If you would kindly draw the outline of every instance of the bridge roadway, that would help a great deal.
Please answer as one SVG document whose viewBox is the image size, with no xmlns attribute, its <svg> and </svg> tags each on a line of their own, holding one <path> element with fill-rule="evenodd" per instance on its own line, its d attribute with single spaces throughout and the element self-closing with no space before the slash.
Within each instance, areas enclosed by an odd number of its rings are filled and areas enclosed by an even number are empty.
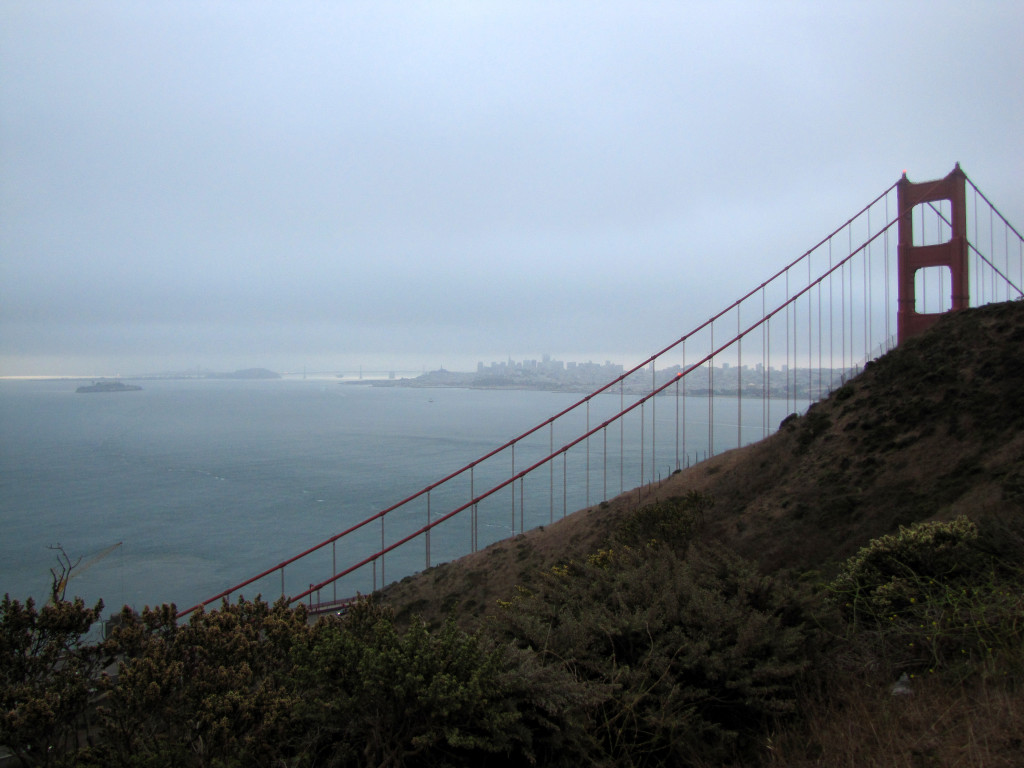
<svg viewBox="0 0 1024 768">
<path fill-rule="evenodd" d="M 351 597 L 346 599 L 334 600 L 322 602 L 312 602 L 312 600 L 305 603 L 308 614 L 313 617 L 317 617 L 332 613 L 339 615 L 344 615 L 350 607 L 358 598 L 356 597 Z"/>
</svg>

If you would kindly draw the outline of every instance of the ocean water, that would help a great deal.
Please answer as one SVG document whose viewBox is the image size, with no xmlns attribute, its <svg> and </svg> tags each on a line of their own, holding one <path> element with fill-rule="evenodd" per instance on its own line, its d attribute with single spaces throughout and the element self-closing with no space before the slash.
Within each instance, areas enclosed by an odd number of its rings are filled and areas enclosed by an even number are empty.
<svg viewBox="0 0 1024 768">
<path fill-rule="evenodd" d="M 56 555 L 49 547 L 59 544 L 74 559 L 83 558 L 67 589 L 89 601 L 102 598 L 110 610 L 171 602 L 187 607 L 271 566 L 427 486 L 573 404 L 580 396 L 536 391 L 384 388 L 288 378 L 268 381 L 200 380 L 144 381 L 142 392 L 75 394 L 76 383 L 65 381 L 0 381 L 0 591 L 18 599 L 47 597 Z M 669 472 L 707 449 L 707 400 L 683 397 L 685 457 L 677 460 L 679 401 L 658 397 L 657 418 L 638 412 L 577 448 L 535 480 L 503 490 L 479 506 L 479 546 L 535 526 Z M 620 406 L 619 395 L 605 395 L 564 425 L 541 430 L 531 439 L 474 470 L 475 492 L 542 457 L 587 425 L 596 426 Z M 414 529 L 471 498 L 468 478 L 433 493 L 429 511 L 421 501 L 388 517 L 388 537 Z M 317 572 L 291 572 L 288 594 L 330 575 L 331 556 L 340 568 L 371 553 L 380 542 L 380 527 L 372 527 L 311 567 Z M 472 544 L 468 515 L 462 515 L 433 535 L 431 563 L 464 554 Z M 417 541 L 388 556 L 386 579 L 391 581 L 426 567 L 424 545 Z M 714 436 L 718 451 L 735 444 L 739 433 L 726 414 Z M 744 412 L 744 430 L 759 438 L 763 414 L 751 405 Z M 374 583 L 367 570 L 340 588 L 368 592 Z M 247 591 L 273 598 L 281 593 L 280 577 Z M 772 401 L 768 420 L 773 429 L 786 412 L 786 404 Z M 652 463 L 651 430 L 657 431 L 657 458 Z M 727 414 L 730 405 L 716 397 L 716 413 Z M 120 542 L 105 558 L 95 556 Z"/>
</svg>

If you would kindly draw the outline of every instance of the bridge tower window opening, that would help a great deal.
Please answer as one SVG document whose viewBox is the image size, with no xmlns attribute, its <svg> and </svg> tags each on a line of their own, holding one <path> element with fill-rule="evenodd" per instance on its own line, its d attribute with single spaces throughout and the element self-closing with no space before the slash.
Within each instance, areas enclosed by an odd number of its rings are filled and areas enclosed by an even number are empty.
<svg viewBox="0 0 1024 768">
<path fill-rule="evenodd" d="M 950 267 L 945 265 L 919 268 L 915 274 L 915 311 L 919 314 L 932 314 L 948 312 L 952 307 L 952 298 L 949 290 L 952 284 L 952 273 Z"/>
<path fill-rule="evenodd" d="M 920 203 L 914 206 L 911 215 L 913 222 L 913 246 L 918 247 L 932 245 L 940 245 L 950 242 L 953 236 L 950 224 L 952 212 L 952 206 L 950 200 L 944 199 Z"/>
</svg>

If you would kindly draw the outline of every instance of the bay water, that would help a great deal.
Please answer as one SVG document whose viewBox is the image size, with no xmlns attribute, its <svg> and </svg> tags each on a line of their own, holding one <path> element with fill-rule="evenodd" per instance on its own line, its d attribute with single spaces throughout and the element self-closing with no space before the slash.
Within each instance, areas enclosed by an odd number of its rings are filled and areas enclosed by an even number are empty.
<svg viewBox="0 0 1024 768">
<path fill-rule="evenodd" d="M 58 545 L 78 564 L 67 593 L 105 602 L 108 610 L 172 602 L 185 608 L 263 570 L 393 504 L 484 455 L 578 401 L 580 395 L 526 390 L 429 389 L 356 385 L 331 379 L 286 378 L 275 380 L 149 380 L 136 392 L 78 394 L 70 380 L 0 381 L 0 592 L 17 599 L 47 599 Z M 706 398 L 658 398 L 657 415 L 637 410 L 627 428 L 614 427 L 575 448 L 547 472 L 548 481 L 502 491 L 480 506 L 477 541 L 480 546 L 551 520 L 673 470 L 700 457 L 708 442 Z M 428 515 L 440 516 L 511 473 L 528 465 L 618 410 L 621 396 L 603 395 L 556 427 L 543 428 L 488 471 L 482 464 L 472 481 L 435 493 Z M 467 525 L 454 520 L 434 536 L 433 562 L 465 554 L 473 542 Z M 738 438 L 735 399 L 716 398 L 716 416 L 715 450 L 732 447 Z M 785 402 L 769 401 L 766 417 L 758 404 L 742 411 L 744 442 L 760 437 L 763 422 L 776 426 L 787 410 Z M 425 568 L 424 547 L 417 542 L 387 559 L 388 582 Z M 380 542 L 379 527 L 336 554 L 338 568 L 369 555 Z M 400 511 L 410 531 L 425 523 L 420 502 Z M 298 573 L 289 595 L 331 573 Z M 683 401 L 685 448 L 679 457 L 679 399 Z M 279 580 L 258 588 L 271 600 L 281 594 Z M 370 591 L 378 576 L 373 580 L 342 588 Z M 650 456 L 655 428 L 657 457 Z"/>
</svg>

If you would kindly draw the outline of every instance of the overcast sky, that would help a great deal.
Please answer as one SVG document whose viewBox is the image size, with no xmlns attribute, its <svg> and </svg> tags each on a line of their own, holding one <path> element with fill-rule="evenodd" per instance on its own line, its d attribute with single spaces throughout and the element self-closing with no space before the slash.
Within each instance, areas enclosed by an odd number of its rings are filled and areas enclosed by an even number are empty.
<svg viewBox="0 0 1024 768">
<path fill-rule="evenodd" d="M 62 2 L 4 0 L 0 2 L 0 374 L 123 375 L 191 367 L 302 370 L 469 368 L 504 357 L 637 362 L 729 303 L 807 249 L 907 171 L 915 181 L 943 177 L 957 162 L 1019 229 L 1024 223 L 1024 3 L 1018 2 L 503 2 Z"/>
</svg>

